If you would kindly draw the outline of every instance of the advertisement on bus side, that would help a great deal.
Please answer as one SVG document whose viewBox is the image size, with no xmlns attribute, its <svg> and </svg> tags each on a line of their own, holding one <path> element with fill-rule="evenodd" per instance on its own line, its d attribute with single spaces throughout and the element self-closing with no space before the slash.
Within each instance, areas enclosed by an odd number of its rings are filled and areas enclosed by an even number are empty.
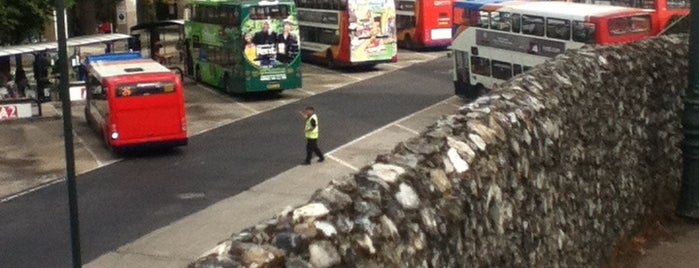
<svg viewBox="0 0 699 268">
<path fill-rule="evenodd" d="M 482 30 L 476 30 L 476 45 L 481 46 L 490 47 L 509 50 L 519 52 L 544 56 L 552 58 L 559 54 L 565 52 L 565 43 L 563 42 L 543 39 L 532 37 Z"/>
<path fill-rule="evenodd" d="M 251 7 L 250 12 L 244 20 L 242 24 L 242 37 L 244 44 L 244 57 L 256 70 L 253 71 L 254 75 L 259 73 L 261 81 L 274 81 L 287 79 L 287 68 L 295 61 L 300 61 L 299 47 L 300 47 L 298 24 L 297 18 L 293 16 L 286 10 L 288 6 L 261 6 L 259 7 Z"/>
<path fill-rule="evenodd" d="M 396 19 L 395 5 L 393 0 L 348 0 L 349 16 L 349 26 L 351 37 L 351 52 L 350 57 L 352 62 L 379 60 L 385 60 L 390 59 L 396 55 Z"/>
</svg>

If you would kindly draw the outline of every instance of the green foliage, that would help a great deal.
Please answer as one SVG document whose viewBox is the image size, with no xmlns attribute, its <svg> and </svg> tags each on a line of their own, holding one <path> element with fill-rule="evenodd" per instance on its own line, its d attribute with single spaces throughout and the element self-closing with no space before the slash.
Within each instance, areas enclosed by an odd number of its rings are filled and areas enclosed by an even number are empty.
<svg viewBox="0 0 699 268">
<path fill-rule="evenodd" d="M 37 33 L 42 32 L 46 22 L 50 20 L 54 6 L 54 0 L 0 0 L 0 45 L 18 44 L 25 40 L 27 40 L 32 33 Z M 72 0 L 66 2 L 74 2 Z"/>
</svg>

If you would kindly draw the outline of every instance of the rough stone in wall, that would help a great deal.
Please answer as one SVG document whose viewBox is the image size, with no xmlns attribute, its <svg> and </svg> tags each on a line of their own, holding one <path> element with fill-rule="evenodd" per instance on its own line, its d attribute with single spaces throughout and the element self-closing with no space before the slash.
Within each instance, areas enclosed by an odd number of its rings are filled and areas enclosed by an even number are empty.
<svg viewBox="0 0 699 268">
<path fill-rule="evenodd" d="M 589 267 L 604 264 L 616 241 L 631 232 L 644 220 L 661 211 L 674 208 L 681 172 L 681 135 L 680 117 L 683 93 L 687 85 L 687 36 L 666 36 L 623 46 L 584 48 L 558 57 L 508 81 L 488 94 L 463 107 L 460 113 L 446 116 L 416 138 L 401 143 L 389 154 L 377 157 L 376 162 L 317 191 L 306 206 L 285 209 L 272 219 L 234 235 L 189 267 L 461 267 L 470 266 L 505 267 Z"/>
</svg>

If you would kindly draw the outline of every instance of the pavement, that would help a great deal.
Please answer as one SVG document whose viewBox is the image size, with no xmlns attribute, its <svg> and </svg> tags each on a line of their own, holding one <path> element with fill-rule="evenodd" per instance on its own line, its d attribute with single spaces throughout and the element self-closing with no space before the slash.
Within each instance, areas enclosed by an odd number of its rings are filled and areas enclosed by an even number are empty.
<svg viewBox="0 0 699 268">
<path fill-rule="evenodd" d="M 681 219 L 677 219 L 662 226 L 662 235 L 657 236 L 657 240 L 650 243 L 649 248 L 638 250 L 638 258 L 629 263 L 629 267 L 646 268 L 694 268 L 699 267 L 699 236 L 699 221 L 689 221 Z"/>
</svg>

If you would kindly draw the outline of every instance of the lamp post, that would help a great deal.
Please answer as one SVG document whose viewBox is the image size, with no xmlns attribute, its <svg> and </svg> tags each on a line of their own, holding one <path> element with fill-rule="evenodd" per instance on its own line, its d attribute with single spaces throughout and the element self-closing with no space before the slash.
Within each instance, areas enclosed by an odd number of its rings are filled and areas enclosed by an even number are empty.
<svg viewBox="0 0 699 268">
<path fill-rule="evenodd" d="M 684 132 L 683 153 L 683 164 L 682 183 L 678 208 L 678 214 L 684 217 L 694 220 L 699 220 L 699 2 L 692 1 L 690 16 L 689 64 L 688 86 L 684 103 L 684 112 L 682 118 L 682 124 Z"/>
<path fill-rule="evenodd" d="M 64 137 L 66 166 L 66 181 L 68 193 L 71 239 L 73 267 L 77 268 L 82 266 L 80 243 L 80 239 L 78 209 L 75 176 L 74 150 L 73 143 L 71 106 L 69 92 L 69 78 L 67 50 L 67 41 L 65 23 L 65 4 L 64 0 L 55 0 L 55 5 L 57 17 L 58 53 L 59 59 L 58 61 L 60 77 L 59 86 L 59 92 L 62 104 L 62 110 Z"/>
</svg>

